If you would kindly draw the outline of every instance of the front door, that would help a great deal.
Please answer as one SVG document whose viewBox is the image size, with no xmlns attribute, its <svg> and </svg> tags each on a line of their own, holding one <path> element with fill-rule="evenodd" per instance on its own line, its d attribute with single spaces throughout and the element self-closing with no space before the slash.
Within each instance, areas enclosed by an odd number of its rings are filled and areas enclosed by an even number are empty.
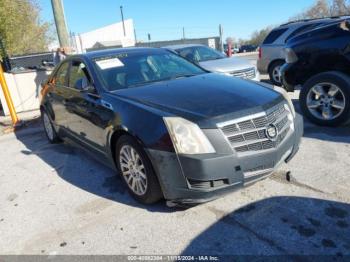
<svg viewBox="0 0 350 262">
<path fill-rule="evenodd" d="M 93 85 L 93 82 L 87 68 L 83 62 L 79 60 L 73 60 L 70 67 L 69 80 L 70 98 L 66 101 L 67 119 L 67 125 L 69 130 L 81 141 L 99 151 L 105 152 L 106 140 L 106 129 L 113 114 L 112 110 L 109 109 L 101 104 L 102 99 Z"/>
<path fill-rule="evenodd" d="M 49 90 L 47 96 L 48 99 L 52 108 L 53 113 L 52 117 L 56 125 L 60 127 L 66 127 L 66 110 L 65 106 L 67 93 L 68 81 L 68 76 L 69 62 L 67 61 L 62 64 L 56 72 L 54 76 L 50 79 L 49 86 Z"/>
</svg>

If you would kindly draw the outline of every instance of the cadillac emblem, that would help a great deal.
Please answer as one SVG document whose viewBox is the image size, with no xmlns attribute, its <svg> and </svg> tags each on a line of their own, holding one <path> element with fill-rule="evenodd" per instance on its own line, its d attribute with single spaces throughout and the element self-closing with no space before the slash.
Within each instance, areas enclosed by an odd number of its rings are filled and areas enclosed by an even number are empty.
<svg viewBox="0 0 350 262">
<path fill-rule="evenodd" d="M 266 131 L 266 136 L 271 140 L 276 140 L 278 135 L 278 131 L 277 127 L 273 124 L 269 124 L 271 125 L 267 126 Z"/>
</svg>

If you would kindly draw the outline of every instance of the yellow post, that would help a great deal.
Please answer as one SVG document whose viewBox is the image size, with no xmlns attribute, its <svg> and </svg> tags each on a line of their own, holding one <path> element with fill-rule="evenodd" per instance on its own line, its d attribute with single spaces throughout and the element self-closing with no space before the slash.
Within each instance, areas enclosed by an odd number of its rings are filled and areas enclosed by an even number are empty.
<svg viewBox="0 0 350 262">
<path fill-rule="evenodd" d="M 0 84 L 2 88 L 7 105 L 10 112 L 11 118 L 14 126 L 16 126 L 19 122 L 18 116 L 17 116 L 13 102 L 5 79 L 3 68 L 0 62 Z"/>
</svg>

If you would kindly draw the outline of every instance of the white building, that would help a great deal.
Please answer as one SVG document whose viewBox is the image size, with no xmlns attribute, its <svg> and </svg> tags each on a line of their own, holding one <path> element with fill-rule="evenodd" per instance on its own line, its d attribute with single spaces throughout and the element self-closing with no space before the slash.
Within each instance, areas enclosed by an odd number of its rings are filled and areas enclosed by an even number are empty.
<svg viewBox="0 0 350 262">
<path fill-rule="evenodd" d="M 121 22 L 116 23 L 88 32 L 77 35 L 72 35 L 72 42 L 73 48 L 75 48 L 77 53 L 83 53 L 90 50 L 97 49 L 109 48 L 114 47 L 126 47 L 135 46 L 135 40 L 133 20 L 132 19 L 128 19 L 124 21 L 125 29 L 125 36 L 124 34 L 123 23 Z"/>
</svg>

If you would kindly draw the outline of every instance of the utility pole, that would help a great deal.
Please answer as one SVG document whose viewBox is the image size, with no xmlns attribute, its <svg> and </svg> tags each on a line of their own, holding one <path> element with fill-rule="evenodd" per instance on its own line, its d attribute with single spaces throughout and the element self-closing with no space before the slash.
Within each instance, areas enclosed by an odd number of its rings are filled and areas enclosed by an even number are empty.
<svg viewBox="0 0 350 262">
<path fill-rule="evenodd" d="M 60 47 L 69 47 L 69 38 L 67 30 L 66 22 L 65 20 L 63 7 L 62 2 L 62 0 L 51 0 L 52 7 L 55 20 L 55 23 L 59 41 L 60 45 Z"/>
<path fill-rule="evenodd" d="M 220 51 L 222 52 L 224 51 L 223 44 L 223 29 L 221 24 L 219 24 L 219 29 L 220 43 Z"/>
<path fill-rule="evenodd" d="M 152 34 L 148 33 L 148 38 L 149 48 L 151 45 L 150 43 L 151 39 L 151 35 Z"/>
<path fill-rule="evenodd" d="M 120 9 L 122 21 L 123 28 L 124 38 L 126 35 L 125 26 L 124 19 L 123 10 L 123 6 L 120 6 Z"/>
<path fill-rule="evenodd" d="M 134 33 L 135 45 L 137 44 L 137 40 L 136 29 L 134 27 Z"/>
</svg>

